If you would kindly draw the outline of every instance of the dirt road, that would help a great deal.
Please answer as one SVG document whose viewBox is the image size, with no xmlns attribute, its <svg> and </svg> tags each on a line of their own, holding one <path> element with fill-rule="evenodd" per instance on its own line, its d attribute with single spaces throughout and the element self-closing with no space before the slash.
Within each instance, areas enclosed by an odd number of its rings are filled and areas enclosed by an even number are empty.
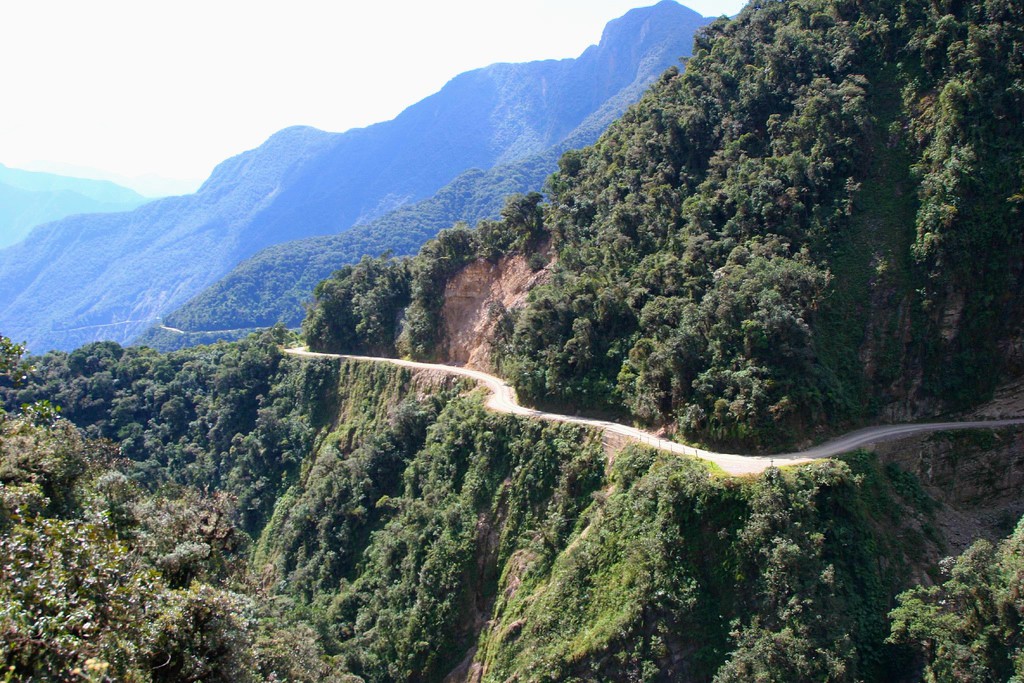
<svg viewBox="0 0 1024 683">
<path fill-rule="evenodd" d="M 673 442 L 636 428 L 609 421 L 547 412 L 519 405 L 513 388 L 500 378 L 483 372 L 455 366 L 425 363 L 389 358 L 311 352 L 304 348 L 291 348 L 284 351 L 294 356 L 340 358 L 357 361 L 382 362 L 415 369 L 441 371 L 471 378 L 485 385 L 492 392 L 485 406 L 495 411 L 554 421 L 588 425 L 610 433 L 620 435 L 660 449 L 711 461 L 730 474 L 737 475 L 760 473 L 773 464 L 780 465 L 801 464 L 851 451 L 859 447 L 923 433 L 951 430 L 1000 427 L 1024 424 L 1024 418 L 998 420 L 887 425 L 870 427 L 855 431 L 804 451 L 766 456 L 718 453 Z"/>
</svg>

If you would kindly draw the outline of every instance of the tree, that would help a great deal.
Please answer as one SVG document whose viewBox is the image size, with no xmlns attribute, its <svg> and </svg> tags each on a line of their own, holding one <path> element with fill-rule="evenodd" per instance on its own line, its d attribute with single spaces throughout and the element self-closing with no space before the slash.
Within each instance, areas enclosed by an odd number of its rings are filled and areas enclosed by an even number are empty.
<svg viewBox="0 0 1024 683">
<path fill-rule="evenodd" d="M 16 344 L 6 336 L 0 335 L 0 378 L 6 377 L 16 386 L 20 385 L 27 376 L 32 367 L 21 360 L 25 351 L 25 344 Z"/>
</svg>

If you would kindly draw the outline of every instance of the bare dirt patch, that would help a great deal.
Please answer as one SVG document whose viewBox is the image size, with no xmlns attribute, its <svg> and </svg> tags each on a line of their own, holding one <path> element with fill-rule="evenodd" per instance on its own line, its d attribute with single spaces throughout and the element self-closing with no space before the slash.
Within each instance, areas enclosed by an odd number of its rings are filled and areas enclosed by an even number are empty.
<svg viewBox="0 0 1024 683">
<path fill-rule="evenodd" d="M 515 254 L 502 258 L 496 263 L 481 258 L 467 265 L 449 282 L 445 290 L 442 316 L 446 341 L 447 362 L 482 370 L 491 370 L 491 344 L 497 323 L 505 312 L 523 306 L 530 290 L 550 278 L 550 265 L 534 272 L 523 255 Z"/>
</svg>

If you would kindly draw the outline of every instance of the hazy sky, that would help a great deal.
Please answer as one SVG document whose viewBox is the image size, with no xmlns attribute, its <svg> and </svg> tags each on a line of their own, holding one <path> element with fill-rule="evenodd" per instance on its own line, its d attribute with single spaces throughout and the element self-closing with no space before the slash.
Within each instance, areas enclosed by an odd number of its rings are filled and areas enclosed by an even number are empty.
<svg viewBox="0 0 1024 683">
<path fill-rule="evenodd" d="M 377 0 L 359 3 L 343 0 L 13 0 L 0 3 L 0 161 L 13 167 L 41 161 L 92 167 L 122 175 L 156 174 L 171 178 L 202 179 L 223 159 L 256 146 L 276 130 L 299 123 L 337 132 L 392 118 L 404 108 L 439 89 L 456 74 L 496 62 L 574 57 L 599 40 L 604 24 L 632 8 L 653 4 L 655 0 Z M 738 13 L 745 0 L 695 0 L 683 3 L 706 16 Z"/>
</svg>

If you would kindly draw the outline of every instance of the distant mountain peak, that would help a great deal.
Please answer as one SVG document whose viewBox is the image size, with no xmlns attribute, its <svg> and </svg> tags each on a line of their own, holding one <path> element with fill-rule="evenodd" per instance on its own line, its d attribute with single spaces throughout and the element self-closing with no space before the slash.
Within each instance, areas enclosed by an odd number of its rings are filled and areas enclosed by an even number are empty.
<svg viewBox="0 0 1024 683">
<path fill-rule="evenodd" d="M 25 238 L 35 226 L 57 220 L 73 214 L 125 211 L 130 210 L 146 202 L 146 198 L 131 190 L 109 181 L 65 176 L 44 172 L 23 170 L 0 164 L 0 249 L 13 245 Z"/>
<path fill-rule="evenodd" d="M 591 141 L 666 68 L 691 49 L 693 32 L 705 20 L 673 2 L 632 11 L 607 27 L 599 44 L 577 58 L 492 66 L 458 75 L 438 92 L 407 108 L 393 120 L 337 134 L 299 125 L 276 132 L 261 146 L 221 162 L 196 194 L 159 200 L 121 217 L 81 216 L 44 227 L 31 243 L 0 254 L 0 330 L 29 341 L 32 350 L 73 347 L 96 338 L 128 342 L 159 317 L 165 316 L 262 248 L 296 239 L 335 234 L 429 198 L 469 169 L 487 170 L 538 157 L 544 162 L 530 165 L 531 190 L 537 173 L 548 174 L 560 150 Z"/>
</svg>

